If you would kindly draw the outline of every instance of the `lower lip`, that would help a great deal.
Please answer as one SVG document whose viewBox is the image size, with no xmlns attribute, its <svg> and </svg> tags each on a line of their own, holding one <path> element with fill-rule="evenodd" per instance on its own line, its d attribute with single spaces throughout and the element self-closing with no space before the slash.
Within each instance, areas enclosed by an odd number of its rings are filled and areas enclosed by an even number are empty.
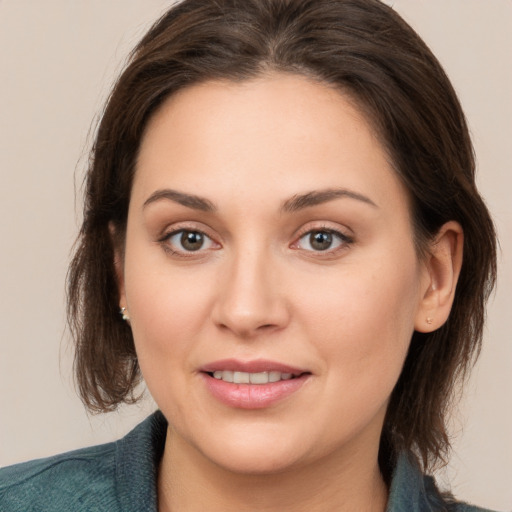
<svg viewBox="0 0 512 512">
<path fill-rule="evenodd" d="M 266 384 L 238 384 L 226 382 L 220 379 L 215 378 L 206 373 L 201 373 L 208 389 L 213 396 L 226 405 L 236 408 L 247 409 L 260 409 L 268 407 L 284 399 L 299 390 L 310 376 L 310 374 L 304 374 L 295 378 Z"/>
</svg>

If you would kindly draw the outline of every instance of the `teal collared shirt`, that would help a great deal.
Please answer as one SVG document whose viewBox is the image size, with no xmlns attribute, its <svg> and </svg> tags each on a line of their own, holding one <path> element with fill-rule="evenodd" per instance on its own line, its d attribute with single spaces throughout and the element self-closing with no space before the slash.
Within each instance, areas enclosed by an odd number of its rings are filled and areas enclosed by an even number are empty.
<svg viewBox="0 0 512 512">
<path fill-rule="evenodd" d="M 158 464 L 164 449 L 167 423 L 161 412 L 157 411 L 119 441 L 94 447 L 79 450 L 48 458 L 15 465 L 0 470 L 0 512 L 157 512 L 157 502 L 156 485 Z M 424 476 L 411 458 L 404 454 L 399 459 L 393 475 L 387 512 L 485 512 L 485 510 L 462 503 L 447 504 L 442 501 L 431 478 Z"/>
</svg>

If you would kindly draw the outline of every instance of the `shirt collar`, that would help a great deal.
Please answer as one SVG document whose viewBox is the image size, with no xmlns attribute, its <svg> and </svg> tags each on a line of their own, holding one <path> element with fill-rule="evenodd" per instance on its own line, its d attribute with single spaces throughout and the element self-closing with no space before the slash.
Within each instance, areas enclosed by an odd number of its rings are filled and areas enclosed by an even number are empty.
<svg viewBox="0 0 512 512">
<path fill-rule="evenodd" d="M 440 510 L 444 510 L 442 499 L 438 492 L 432 477 L 423 475 L 418 463 L 414 456 L 410 453 L 406 452 L 402 452 L 399 456 L 394 470 L 390 489 L 390 493 L 386 512 L 427 512 Z"/>
<path fill-rule="evenodd" d="M 122 512 L 138 512 L 142 511 L 157 512 L 157 483 L 158 467 L 163 453 L 167 429 L 167 422 L 160 411 L 156 411 L 127 435 L 116 443 L 116 491 Z"/>
</svg>

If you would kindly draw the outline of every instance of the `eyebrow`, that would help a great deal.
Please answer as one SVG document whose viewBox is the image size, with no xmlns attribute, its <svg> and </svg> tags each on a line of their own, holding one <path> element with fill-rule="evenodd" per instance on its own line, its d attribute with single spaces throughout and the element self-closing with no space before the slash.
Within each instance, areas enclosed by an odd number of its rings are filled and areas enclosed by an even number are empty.
<svg viewBox="0 0 512 512">
<path fill-rule="evenodd" d="M 340 198 L 348 198 L 360 201 L 373 207 L 378 208 L 378 206 L 369 198 L 359 193 L 341 188 L 329 188 L 324 190 L 311 191 L 300 195 L 296 195 L 284 202 L 281 208 L 281 212 L 291 213 L 310 207 L 325 203 Z"/>
<path fill-rule="evenodd" d="M 142 208 L 144 208 L 153 203 L 162 199 L 166 199 L 182 205 L 189 208 L 206 212 L 213 212 L 217 210 L 216 206 L 209 200 L 196 195 L 185 193 L 170 189 L 156 190 L 144 203 Z"/>
<path fill-rule="evenodd" d="M 378 208 L 376 204 L 369 198 L 359 193 L 341 188 L 329 188 L 296 195 L 285 201 L 280 208 L 281 212 L 291 213 L 341 198 L 348 198 L 360 201 L 373 207 Z M 189 194 L 170 189 L 163 189 L 155 191 L 144 203 L 143 208 L 153 203 L 163 199 L 169 200 L 189 208 L 206 212 L 216 212 L 217 208 L 214 203 L 207 199 L 193 194 Z"/>
</svg>

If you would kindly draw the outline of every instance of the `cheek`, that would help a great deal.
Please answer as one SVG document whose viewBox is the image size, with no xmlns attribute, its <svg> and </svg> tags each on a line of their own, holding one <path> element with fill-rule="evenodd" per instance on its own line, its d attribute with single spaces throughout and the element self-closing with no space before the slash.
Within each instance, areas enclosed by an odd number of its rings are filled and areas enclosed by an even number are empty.
<svg viewBox="0 0 512 512">
<path fill-rule="evenodd" d="M 189 282 L 184 284 L 180 280 L 164 275 L 147 275 L 143 278 L 133 282 L 130 291 L 130 309 L 132 313 L 132 327 L 138 350 L 142 353 L 147 351 L 164 353 L 168 352 L 179 353 L 203 327 L 205 318 L 207 318 L 205 303 L 198 291 L 196 286 Z"/>
<path fill-rule="evenodd" d="M 141 368 L 145 378 L 152 377 L 154 373 L 166 373 L 170 369 L 183 364 L 184 355 L 203 327 L 207 315 L 207 292 L 204 287 L 205 282 L 204 275 L 192 274 L 186 267 L 180 268 L 170 265 L 164 250 L 156 250 L 154 245 L 141 242 L 142 237 L 135 234 L 132 238 L 128 237 L 127 242 L 125 266 L 125 290 L 135 344 Z"/>
<path fill-rule="evenodd" d="M 414 322 L 419 293 L 418 277 L 414 257 L 408 271 L 404 273 L 404 266 L 381 263 L 377 265 L 363 265 L 359 271 L 355 266 L 325 281 L 324 292 L 302 296 L 301 307 L 302 329 L 308 332 L 308 338 L 315 340 L 316 350 L 328 368 L 336 370 L 329 372 L 330 377 L 351 388 L 358 387 L 362 390 L 376 390 L 376 396 L 380 396 L 381 390 L 389 394 L 397 380 L 406 355 L 414 327 Z"/>
<path fill-rule="evenodd" d="M 173 418 L 173 423 L 176 427 L 191 416 L 187 406 L 190 390 L 190 377 L 194 375 L 193 354 L 204 325 L 205 312 L 195 288 L 169 276 L 147 274 L 131 281 L 129 291 L 131 300 L 130 305 L 132 309 L 132 328 L 139 365 L 146 384 L 154 400 L 165 413 L 167 418 Z"/>
</svg>

